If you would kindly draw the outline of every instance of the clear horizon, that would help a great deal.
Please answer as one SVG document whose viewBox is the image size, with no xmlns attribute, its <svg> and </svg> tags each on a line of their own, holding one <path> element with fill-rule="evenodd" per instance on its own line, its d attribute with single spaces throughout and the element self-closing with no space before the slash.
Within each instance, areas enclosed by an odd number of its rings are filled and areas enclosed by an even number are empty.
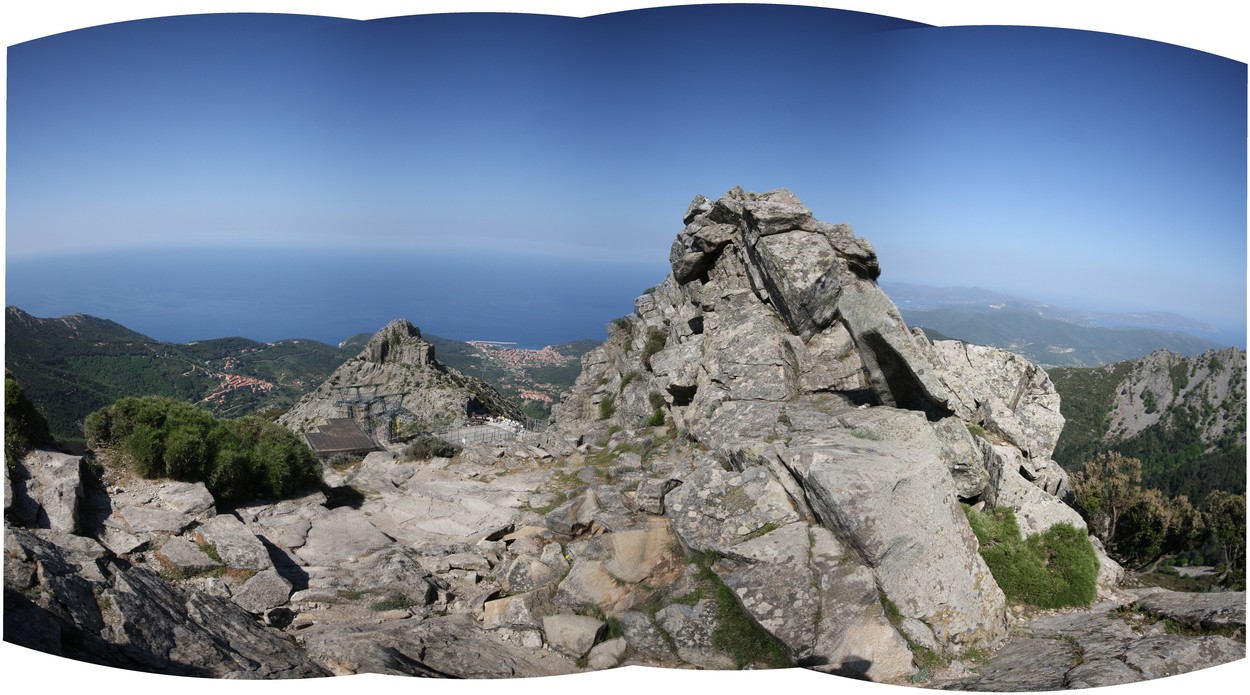
<svg viewBox="0 0 1250 695">
<path fill-rule="evenodd" d="M 575 264 L 607 258 L 645 265 L 662 260 L 693 195 L 717 196 L 736 184 L 753 191 L 787 186 L 827 222 L 847 222 L 879 251 L 885 279 L 939 286 L 976 286 L 1069 307 L 1116 311 L 1168 311 L 1245 333 L 1246 68 L 1243 63 L 1168 44 L 1088 31 L 1021 27 L 931 27 L 888 17 L 820 8 L 746 5 L 661 8 L 578 19 L 546 15 L 458 14 L 357 21 L 292 15 L 197 15 L 108 24 L 9 47 L 7 251 L 10 264 L 48 254 L 210 243 L 242 251 L 259 245 L 534 254 Z"/>
<path fill-rule="evenodd" d="M 218 248 L 185 246 L 36 256 L 10 261 L 5 302 L 42 319 L 80 313 L 111 320 L 154 339 L 174 343 L 239 336 L 263 342 L 290 339 L 313 339 L 333 346 L 354 335 L 374 332 L 391 320 L 405 317 L 426 333 L 454 340 L 514 340 L 527 348 L 583 339 L 603 340 L 608 322 L 632 310 L 632 300 L 668 275 L 667 263 L 585 262 L 569 269 L 543 256 L 499 253 L 469 256 L 447 251 L 407 251 L 378 256 L 367 250 L 253 249 L 241 256 Z M 1058 308 L 1125 315 L 1151 311 L 1148 307 L 1079 305 L 992 288 L 976 288 Z M 1213 331 L 1173 328 L 1224 345 L 1246 348 L 1245 329 L 1215 324 Z M 882 287 L 901 309 L 907 307 L 892 293 L 894 285 L 924 285 L 882 276 Z M 519 263 L 528 270 L 517 278 L 501 271 Z M 469 284 L 458 282 L 461 277 L 477 278 Z"/>
</svg>

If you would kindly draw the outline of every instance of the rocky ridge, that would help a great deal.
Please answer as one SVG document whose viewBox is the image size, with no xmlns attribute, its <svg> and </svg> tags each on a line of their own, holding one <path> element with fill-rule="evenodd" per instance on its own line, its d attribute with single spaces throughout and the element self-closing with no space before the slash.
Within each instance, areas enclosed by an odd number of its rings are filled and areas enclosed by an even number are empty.
<svg viewBox="0 0 1250 695">
<path fill-rule="evenodd" d="M 610 329 L 609 341 L 583 358 L 583 373 L 549 430 L 506 443 L 470 445 L 451 459 L 407 460 L 395 448 L 323 471 L 325 486 L 295 499 L 219 508 L 201 484 L 137 480 L 108 460 L 100 484 L 76 458 L 36 452 L 15 467 L 6 490 L 6 640 L 73 658 L 144 670 L 252 678 L 368 672 L 430 676 L 487 677 L 551 675 L 630 664 L 707 668 L 795 665 L 868 680 L 972 688 L 1009 662 L 1018 640 L 1062 634 L 1063 626 L 1038 626 L 1008 605 L 979 555 L 959 502 L 1012 506 L 1030 532 L 1081 519 L 1062 503 L 1067 478 L 1048 458 L 1061 424 L 1046 374 L 1010 353 L 952 343 L 932 344 L 908 331 L 875 284 L 876 255 L 846 227 L 818 223 L 790 193 L 748 194 L 736 189 L 717 202 L 696 198 L 673 250 L 674 273 Z M 1053 615 L 1101 615 L 1131 626 L 1098 628 L 1108 657 L 1094 675 L 1058 678 L 1060 686 L 1132 680 L 1229 661 L 1245 649 L 1233 635 L 1191 637 L 1132 653 L 1145 631 L 1132 596 L 1113 589 L 1117 567 L 1105 558 L 1100 608 Z M 403 324 L 398 340 L 387 337 L 362 353 L 361 375 L 430 358 Z M 1184 598 L 1137 608 L 1245 634 L 1243 611 L 1221 605 L 1199 610 Z M 248 638 L 223 641 L 215 626 L 241 631 Z M 934 674 L 925 654 L 952 665 Z"/>
</svg>

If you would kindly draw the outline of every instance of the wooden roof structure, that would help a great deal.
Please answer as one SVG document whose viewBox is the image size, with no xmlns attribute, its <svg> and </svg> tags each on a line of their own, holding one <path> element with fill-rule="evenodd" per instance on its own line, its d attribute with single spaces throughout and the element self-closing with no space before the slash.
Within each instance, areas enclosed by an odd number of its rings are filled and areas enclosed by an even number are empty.
<svg viewBox="0 0 1250 695">
<path fill-rule="evenodd" d="M 327 458 L 340 454 L 349 455 L 361 454 L 381 449 L 374 441 L 366 435 L 356 422 L 350 418 L 336 418 L 329 420 L 324 424 L 306 432 L 304 436 L 309 446 L 318 457 Z"/>
</svg>

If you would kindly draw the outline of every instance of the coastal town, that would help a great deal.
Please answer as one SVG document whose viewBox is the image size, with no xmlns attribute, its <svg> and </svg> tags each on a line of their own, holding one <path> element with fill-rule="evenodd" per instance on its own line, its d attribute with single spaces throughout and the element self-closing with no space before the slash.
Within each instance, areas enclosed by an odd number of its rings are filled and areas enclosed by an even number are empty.
<svg viewBox="0 0 1250 695">
<path fill-rule="evenodd" d="M 551 345 L 538 349 L 518 348 L 514 342 L 476 340 L 466 342 L 473 347 L 481 358 L 505 372 L 509 376 L 500 383 L 505 390 L 512 390 L 519 399 L 543 404 L 548 408 L 568 385 L 552 384 L 534 376 L 530 370 L 553 367 L 564 367 L 577 364 L 580 358 L 579 354 L 568 354 Z"/>
<path fill-rule="evenodd" d="M 271 382 L 251 377 L 221 372 L 214 372 L 209 375 L 221 380 L 219 388 L 204 398 L 201 402 L 208 403 L 216 403 L 220 405 L 224 405 L 226 398 L 230 393 L 244 389 L 250 389 L 250 393 L 262 393 L 272 391 L 276 386 Z"/>
</svg>

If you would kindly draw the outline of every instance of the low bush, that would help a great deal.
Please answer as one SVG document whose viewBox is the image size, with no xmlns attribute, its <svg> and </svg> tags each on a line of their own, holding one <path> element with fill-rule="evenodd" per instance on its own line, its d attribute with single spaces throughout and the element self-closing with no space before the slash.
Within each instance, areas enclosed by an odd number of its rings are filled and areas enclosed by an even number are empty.
<svg viewBox="0 0 1250 695">
<path fill-rule="evenodd" d="M 98 449 L 110 449 L 125 458 L 137 473 L 144 477 L 203 482 L 218 502 L 230 503 L 259 498 L 278 499 L 320 483 L 320 467 L 311 450 L 292 431 L 257 416 L 249 416 L 232 420 L 220 420 L 189 403 L 161 397 L 124 398 L 90 414 L 83 424 L 90 447 Z"/>
<path fill-rule="evenodd" d="M 615 412 L 615 396 L 608 395 L 601 400 L 598 405 L 600 420 L 606 420 L 612 417 Z"/>
<path fill-rule="evenodd" d="M 414 605 L 414 601 L 404 594 L 396 592 L 390 594 L 386 597 L 370 605 L 370 609 L 374 611 L 385 611 L 405 609 L 412 607 Z"/>
<path fill-rule="evenodd" d="M 1043 608 L 1054 608 L 1090 605 L 1096 596 L 1096 585 L 1099 569 L 1097 557 L 1086 533 L 1067 523 L 1056 524 L 1042 533 L 1022 538 L 1014 513 L 1010 508 L 994 508 L 978 513 L 965 505 L 964 510 L 981 547 L 980 552 L 996 581 L 1008 599 Z"/>
<path fill-rule="evenodd" d="M 437 457 L 450 458 L 456 455 L 460 448 L 438 437 L 427 435 L 418 438 L 409 443 L 404 450 L 404 459 L 412 461 L 425 460 Z"/>
</svg>

